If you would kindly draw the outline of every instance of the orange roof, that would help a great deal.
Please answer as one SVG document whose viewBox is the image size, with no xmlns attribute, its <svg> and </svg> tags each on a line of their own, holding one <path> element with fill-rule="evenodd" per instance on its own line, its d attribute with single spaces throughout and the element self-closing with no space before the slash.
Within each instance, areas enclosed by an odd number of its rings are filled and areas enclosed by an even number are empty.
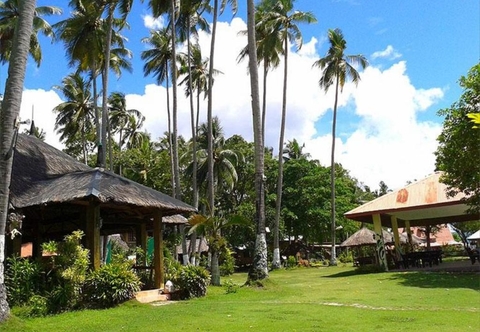
<svg viewBox="0 0 480 332">
<path fill-rule="evenodd" d="M 394 191 L 362 205 L 346 213 L 345 217 L 362 222 L 373 223 L 372 216 L 375 214 L 380 214 L 383 225 L 391 227 L 391 216 L 397 217 L 399 227 L 403 227 L 406 220 L 410 221 L 411 226 L 436 225 L 459 221 L 479 220 L 480 216 L 466 213 L 468 207 L 462 200 L 466 196 L 461 193 L 453 197 L 447 197 L 446 192 L 447 186 L 439 181 L 442 172 L 436 172 L 423 179 L 410 184 L 401 189 Z"/>
</svg>

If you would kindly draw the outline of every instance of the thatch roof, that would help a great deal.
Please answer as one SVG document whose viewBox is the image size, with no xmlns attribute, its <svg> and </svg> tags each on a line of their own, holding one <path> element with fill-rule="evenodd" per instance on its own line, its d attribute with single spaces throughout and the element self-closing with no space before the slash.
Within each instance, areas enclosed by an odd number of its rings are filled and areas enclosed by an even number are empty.
<svg viewBox="0 0 480 332">
<path fill-rule="evenodd" d="M 91 168 L 79 162 L 73 158 L 36 138 L 31 136 L 19 134 L 15 150 L 10 198 L 11 204 L 16 208 L 23 208 L 48 204 L 63 203 L 80 203 L 93 200 L 99 202 L 104 207 L 111 207 L 136 208 L 141 214 L 146 209 L 160 209 L 165 216 L 183 213 L 195 212 L 194 208 L 187 204 L 162 193 L 110 172 L 97 168 Z"/>
<path fill-rule="evenodd" d="M 181 215 L 177 214 L 178 215 L 174 215 L 163 217 L 162 221 L 164 222 L 162 223 L 175 224 L 184 224 L 188 223 L 188 219 Z"/>
<path fill-rule="evenodd" d="M 375 245 L 377 241 L 376 242 L 375 232 L 365 227 L 363 227 L 356 232 L 339 245 L 345 247 L 361 246 L 370 245 Z M 393 242 L 393 238 L 391 234 L 384 230 L 382 230 L 383 232 L 384 243 L 389 243 Z"/>
<path fill-rule="evenodd" d="M 443 172 L 436 172 L 425 178 L 410 184 L 401 189 L 394 191 L 362 205 L 346 213 L 344 217 L 362 222 L 373 223 L 372 216 L 376 214 L 380 215 L 381 221 L 383 226 L 392 227 L 391 217 L 393 216 L 397 218 L 398 227 L 405 227 L 405 221 L 409 221 L 411 226 L 420 226 L 444 224 L 452 222 L 457 222 L 479 220 L 480 214 L 469 214 L 467 211 L 468 207 L 464 201 L 465 195 L 460 193 L 454 197 L 447 197 L 446 192 L 447 186 L 439 181 Z"/>
</svg>

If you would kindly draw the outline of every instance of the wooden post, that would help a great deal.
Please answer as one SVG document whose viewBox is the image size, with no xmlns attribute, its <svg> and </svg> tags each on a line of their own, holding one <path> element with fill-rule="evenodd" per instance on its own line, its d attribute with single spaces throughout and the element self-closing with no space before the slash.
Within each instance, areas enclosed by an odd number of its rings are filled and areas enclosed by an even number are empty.
<svg viewBox="0 0 480 332">
<path fill-rule="evenodd" d="M 90 251 L 90 261 L 92 266 L 94 270 L 98 270 L 100 267 L 100 211 L 100 207 L 98 203 L 94 202 L 90 202 L 87 208 L 86 219 L 86 246 Z"/>
<path fill-rule="evenodd" d="M 397 217 L 395 216 L 391 216 L 391 221 L 394 238 L 395 246 L 396 248 L 400 248 L 400 239 L 398 230 L 398 226 Z"/>
<path fill-rule="evenodd" d="M 384 267 L 385 271 L 388 271 L 388 267 L 386 258 L 385 247 L 383 236 L 383 233 L 381 223 L 381 219 L 380 214 L 375 214 L 371 217 L 373 217 L 373 221 L 376 241 L 376 248 L 378 261 L 380 265 Z"/>
<path fill-rule="evenodd" d="M 405 228 L 407 233 L 408 243 L 407 247 L 408 251 L 413 251 L 412 234 L 411 232 L 410 221 L 405 220 Z"/>
<path fill-rule="evenodd" d="M 154 287 L 159 289 L 163 289 L 165 281 L 164 278 L 164 268 L 163 245 L 163 235 L 162 214 L 160 210 L 155 212 L 153 221 L 154 225 L 154 268 L 155 274 L 154 283 Z"/>
<path fill-rule="evenodd" d="M 143 222 L 138 225 L 137 224 L 136 233 L 136 243 L 137 247 L 140 247 L 144 253 L 145 256 L 140 259 L 142 262 L 146 263 L 147 247 L 147 237 L 146 224 L 147 223 Z M 138 258 L 137 256 L 137 262 L 139 261 L 139 256 Z"/>
</svg>

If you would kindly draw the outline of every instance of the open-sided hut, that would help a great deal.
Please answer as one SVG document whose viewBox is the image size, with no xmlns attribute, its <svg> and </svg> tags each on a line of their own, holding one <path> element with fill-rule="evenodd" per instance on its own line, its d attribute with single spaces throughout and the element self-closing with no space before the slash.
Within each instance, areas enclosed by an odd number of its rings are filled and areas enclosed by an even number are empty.
<svg viewBox="0 0 480 332">
<path fill-rule="evenodd" d="M 16 212 L 24 215 L 22 227 L 22 242 L 33 242 L 33 253 L 38 255 L 40 244 L 45 241 L 61 239 L 64 235 L 78 229 L 85 230 L 86 247 L 90 250 L 93 267 L 98 268 L 100 264 L 100 236 L 128 232 L 132 230 L 136 231 L 137 244 L 146 248 L 147 230 L 153 231 L 155 246 L 155 271 L 159 278 L 163 275 L 161 267 L 162 223 L 162 217 L 191 213 L 196 210 L 191 206 L 162 193 L 100 168 L 92 168 L 32 136 L 20 134 L 16 142 L 10 191 L 10 205 Z"/>
</svg>

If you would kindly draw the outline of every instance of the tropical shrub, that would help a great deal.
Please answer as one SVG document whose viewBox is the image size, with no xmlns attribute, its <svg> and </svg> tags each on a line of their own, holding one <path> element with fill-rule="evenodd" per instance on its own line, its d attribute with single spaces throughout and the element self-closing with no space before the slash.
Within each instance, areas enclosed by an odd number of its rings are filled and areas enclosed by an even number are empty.
<svg viewBox="0 0 480 332">
<path fill-rule="evenodd" d="M 111 307 L 128 300 L 134 298 L 136 293 L 141 290 L 141 282 L 139 278 L 132 269 L 132 262 L 128 261 L 114 261 L 110 264 L 103 265 L 99 270 L 90 272 L 86 280 L 83 289 L 83 295 L 85 304 L 89 307 L 104 308 Z"/>
<path fill-rule="evenodd" d="M 187 299 L 197 297 L 201 297 L 205 296 L 207 291 L 207 287 L 210 281 L 210 274 L 205 268 L 198 266 L 191 265 L 187 265 L 180 268 L 175 276 L 172 275 L 170 280 L 173 282 L 176 291 L 178 291 L 181 299 Z"/>
<path fill-rule="evenodd" d="M 343 250 L 339 256 L 338 255 L 338 260 L 342 263 L 353 263 L 353 259 L 352 252 L 351 250 Z"/>
<path fill-rule="evenodd" d="M 293 268 L 297 266 L 297 262 L 295 257 L 293 256 L 288 256 L 285 266 L 285 267 L 289 269 L 292 268 Z"/>
<path fill-rule="evenodd" d="M 236 293 L 239 287 L 240 286 L 236 284 L 230 279 L 224 283 L 224 287 L 226 292 L 226 294 Z"/>
<path fill-rule="evenodd" d="M 219 267 L 220 269 L 220 275 L 223 276 L 228 276 L 233 274 L 235 269 L 235 259 L 232 255 L 232 251 L 226 247 L 225 248 L 221 253 L 220 259 L 221 263 Z"/>
<path fill-rule="evenodd" d="M 27 258 L 23 258 L 17 255 L 6 258 L 5 281 L 8 301 L 11 306 L 17 306 L 25 304 L 32 296 L 40 291 L 41 285 L 41 268 L 40 264 Z"/>
</svg>

